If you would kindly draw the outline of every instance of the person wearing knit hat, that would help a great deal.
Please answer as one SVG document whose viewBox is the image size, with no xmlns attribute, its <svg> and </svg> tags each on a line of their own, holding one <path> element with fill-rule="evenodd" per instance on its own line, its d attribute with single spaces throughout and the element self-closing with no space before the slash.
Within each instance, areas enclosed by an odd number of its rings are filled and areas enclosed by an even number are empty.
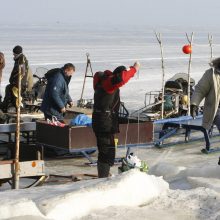
<svg viewBox="0 0 220 220">
<path fill-rule="evenodd" d="M 31 92 L 33 85 L 33 75 L 28 63 L 28 61 L 26 57 L 23 53 L 23 48 L 19 45 L 18 45 L 13 48 L 14 62 L 14 66 L 11 73 L 9 80 L 9 84 L 6 87 L 5 92 L 5 96 L 2 106 L 3 109 L 6 113 L 8 106 L 11 106 L 10 105 L 14 107 L 16 106 L 16 99 L 14 96 L 12 91 L 13 87 L 18 87 L 18 82 L 19 66 L 21 62 L 21 59 L 24 63 L 24 68 L 25 70 L 23 74 L 22 73 L 21 88 L 21 96 L 24 96 L 26 92 Z"/>
<path fill-rule="evenodd" d="M 14 47 L 13 50 L 13 54 L 19 55 L 20 54 L 24 51 L 23 50 L 21 46 L 18 45 Z"/>
</svg>

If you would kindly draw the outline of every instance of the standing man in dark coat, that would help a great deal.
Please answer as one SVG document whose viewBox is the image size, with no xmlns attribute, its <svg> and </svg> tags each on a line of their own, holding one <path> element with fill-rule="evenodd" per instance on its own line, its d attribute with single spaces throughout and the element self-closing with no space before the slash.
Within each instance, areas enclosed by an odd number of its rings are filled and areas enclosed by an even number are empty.
<svg viewBox="0 0 220 220">
<path fill-rule="evenodd" d="M 72 63 L 68 63 L 63 66 L 65 67 L 53 69 L 49 71 L 45 75 L 47 79 L 47 84 L 43 100 L 41 107 L 41 111 L 45 114 L 45 119 L 52 119 L 52 116 L 54 116 L 59 120 L 63 120 L 64 112 L 65 114 L 67 103 L 71 106 L 73 105 L 72 100 L 69 94 L 69 90 L 68 85 L 71 79 L 71 77 L 74 73 L 75 71 L 75 67 Z"/>
<path fill-rule="evenodd" d="M 18 87 L 18 81 L 19 67 L 20 63 L 24 63 L 24 71 L 22 76 L 21 77 L 21 96 L 23 97 L 25 92 L 31 92 L 33 85 L 33 75 L 28 63 L 28 61 L 26 57 L 23 53 L 23 48 L 20 46 L 18 45 L 13 48 L 14 61 L 14 66 L 10 76 L 9 81 L 10 84 L 7 85 L 5 91 L 5 97 L 2 105 L 4 110 L 7 111 L 7 109 L 10 104 L 15 107 L 16 105 L 16 98 L 13 93 L 12 91 L 13 87 Z"/>
<path fill-rule="evenodd" d="M 128 82 L 140 68 L 140 64 L 137 62 L 127 70 L 125 66 L 120 66 L 116 68 L 113 72 L 107 70 L 103 72 L 97 72 L 94 76 L 94 80 L 93 84 L 95 93 L 94 94 L 94 108 L 92 118 L 92 125 L 96 136 L 97 142 L 98 152 L 99 150 L 97 167 L 98 171 L 98 178 L 108 177 L 110 169 L 110 167 L 114 165 L 115 155 L 115 149 L 114 134 L 119 132 L 118 116 L 119 112 L 120 102 L 120 92 L 119 88 Z"/>
</svg>

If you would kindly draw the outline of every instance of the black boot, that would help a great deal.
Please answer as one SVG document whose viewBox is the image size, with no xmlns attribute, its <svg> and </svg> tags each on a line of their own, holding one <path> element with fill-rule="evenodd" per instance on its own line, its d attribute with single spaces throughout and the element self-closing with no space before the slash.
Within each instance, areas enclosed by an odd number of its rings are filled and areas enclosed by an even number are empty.
<svg viewBox="0 0 220 220">
<path fill-rule="evenodd" d="M 110 167 L 109 164 L 100 162 L 98 161 L 97 165 L 98 175 L 99 178 L 104 178 L 109 176 Z"/>
</svg>

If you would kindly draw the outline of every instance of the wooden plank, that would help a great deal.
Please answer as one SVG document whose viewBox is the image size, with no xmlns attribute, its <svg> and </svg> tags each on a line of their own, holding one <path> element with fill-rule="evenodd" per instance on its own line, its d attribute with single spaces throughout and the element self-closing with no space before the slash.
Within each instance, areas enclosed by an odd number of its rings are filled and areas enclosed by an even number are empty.
<svg viewBox="0 0 220 220">
<path fill-rule="evenodd" d="M 0 124 L 0 133 L 15 133 L 16 131 L 16 123 L 11 123 L 7 124 Z M 24 122 L 26 123 L 21 123 L 20 131 L 22 132 L 29 131 L 35 131 L 36 129 L 36 123 L 34 122 Z"/>
<path fill-rule="evenodd" d="M 19 163 L 20 167 L 20 177 L 21 177 L 40 176 L 45 175 L 45 165 L 43 160 L 35 160 L 31 161 L 21 162 Z M 1 164 L 0 167 L 0 179 L 3 179 L 12 178 L 14 170 L 14 164 L 12 163 L 10 164 Z"/>
<path fill-rule="evenodd" d="M 12 160 L 2 160 L 1 162 L 0 160 L 0 165 L 7 164 L 13 164 L 14 161 Z"/>
</svg>

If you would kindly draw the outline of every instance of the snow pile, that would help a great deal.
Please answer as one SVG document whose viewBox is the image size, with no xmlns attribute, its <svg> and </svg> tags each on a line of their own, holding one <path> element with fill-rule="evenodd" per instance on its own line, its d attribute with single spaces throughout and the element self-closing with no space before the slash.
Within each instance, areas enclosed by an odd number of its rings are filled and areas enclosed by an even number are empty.
<svg viewBox="0 0 220 220">
<path fill-rule="evenodd" d="M 165 180 L 169 182 L 171 184 L 170 187 L 172 188 L 174 182 L 176 187 L 177 188 L 182 189 L 186 189 L 186 184 L 184 184 L 184 182 L 188 184 L 188 189 L 193 188 L 204 187 L 212 189 L 216 191 L 216 192 L 220 192 L 220 169 L 219 165 L 205 165 L 198 168 L 191 168 L 181 167 L 175 166 L 171 164 L 161 162 L 151 168 L 149 171 L 150 174 L 158 176 L 163 176 Z"/>
<path fill-rule="evenodd" d="M 186 220 L 192 219 L 195 220 L 216 220 L 218 215 L 220 217 L 220 194 L 211 189 L 202 187 L 193 189 L 189 190 L 170 190 L 168 196 L 162 196 L 147 206 L 145 208 L 145 214 L 149 210 L 155 210 L 155 214 L 157 211 L 163 211 L 172 210 L 173 212 L 172 217 L 179 214 L 183 214 L 182 210 L 186 213 L 180 218 L 177 217 L 173 219 Z"/>
<path fill-rule="evenodd" d="M 174 165 L 162 162 L 160 163 L 159 163 L 152 167 L 149 171 L 149 173 L 157 176 L 162 176 L 165 178 L 163 179 L 168 179 L 175 176 L 181 172 L 182 171 L 186 169 L 185 167 L 174 166 Z"/>
<path fill-rule="evenodd" d="M 51 187 L 40 187 L 35 189 L 34 191 L 30 189 L 26 190 L 18 190 L 9 192 L 2 192 L 1 198 L 5 198 L 13 194 L 13 199 L 4 200 L 4 204 L 0 204 L 0 219 L 10 219 L 14 217 L 37 216 L 40 218 L 66 220 L 78 218 L 85 216 L 95 211 L 101 210 L 111 206 L 119 207 L 120 206 L 135 207 L 152 202 L 161 195 L 166 195 L 170 185 L 160 177 L 151 176 L 136 169 L 133 169 L 120 175 L 115 176 L 108 179 L 103 179 L 99 182 L 92 180 L 90 184 L 84 183 L 83 181 L 76 187 L 75 183 L 58 186 L 53 186 L 53 191 L 50 190 Z"/>
<path fill-rule="evenodd" d="M 218 178 L 219 180 L 220 176 L 220 166 L 218 165 L 206 165 L 205 163 L 205 165 L 198 168 L 190 168 L 186 170 L 184 170 L 186 171 L 180 174 L 182 175 L 198 177 L 213 178 Z"/>
<path fill-rule="evenodd" d="M 27 215 L 36 216 L 43 216 L 37 207 L 35 203 L 31 200 L 23 198 L 23 199 L 5 200 L 4 201 L 4 202 L 0 204 L 0 219 L 10 219 L 14 217 Z"/>
<path fill-rule="evenodd" d="M 213 189 L 215 191 L 220 193 L 220 179 L 215 178 L 211 178 L 197 177 L 189 177 L 187 178 L 188 182 L 192 185 L 191 186 L 195 188 L 203 186 L 203 187 Z"/>
<path fill-rule="evenodd" d="M 39 206 L 41 210 L 48 218 L 55 219 L 67 219 L 78 218 L 87 215 L 91 212 L 95 210 L 100 210 L 112 206 L 136 206 L 148 203 L 160 195 L 166 193 L 169 187 L 168 183 L 165 182 L 162 178 L 158 178 L 154 176 L 150 176 L 137 170 L 132 170 L 123 174 L 104 181 L 100 183 L 95 186 L 81 189 L 77 191 L 58 196 L 41 202 Z M 61 211 L 65 209 L 65 212 Z"/>
</svg>

